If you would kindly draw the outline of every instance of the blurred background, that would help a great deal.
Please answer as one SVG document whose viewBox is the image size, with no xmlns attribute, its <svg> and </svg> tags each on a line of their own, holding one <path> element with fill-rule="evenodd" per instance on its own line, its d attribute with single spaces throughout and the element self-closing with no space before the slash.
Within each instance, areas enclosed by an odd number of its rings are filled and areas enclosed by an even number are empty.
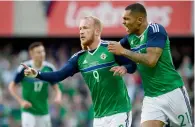
<svg viewBox="0 0 195 127">
<path fill-rule="evenodd" d="M 28 51 L 27 50 L 29 45 L 35 41 L 39 41 L 43 42 L 47 53 L 47 61 L 53 63 L 58 70 L 69 59 L 71 55 L 80 50 L 79 31 L 78 27 L 79 19 L 87 15 L 93 15 L 101 19 L 104 25 L 102 39 L 119 41 L 126 34 L 121 22 L 121 14 L 126 6 L 137 1 L 101 2 L 91 2 L 59 1 L 55 2 L 51 1 L 35 1 L 31 2 L 21 1 L 11 1 L 7 2 L 0 2 L 0 75 L 0 127 L 21 127 L 21 114 L 19 105 L 10 94 L 8 91 L 8 85 L 12 80 L 20 63 L 29 59 Z M 150 1 L 138 1 L 139 2 L 145 5 L 148 13 L 148 20 L 152 22 L 156 22 L 163 25 L 166 29 L 169 35 L 171 43 L 171 49 L 173 60 L 175 67 L 182 76 L 189 94 L 193 111 L 194 113 L 194 28 L 194 2 L 191 1 L 181 2 L 176 1 L 172 2 L 166 1 L 162 2 Z M 78 74 L 63 81 L 60 87 L 63 94 L 63 104 L 60 106 L 53 103 L 52 89 L 50 96 L 50 111 L 53 127 L 92 127 L 93 114 L 93 110 L 89 91 L 80 74 Z M 128 91 L 133 103 L 133 120 L 132 127 L 139 127 L 140 117 L 143 95 L 143 90 L 139 74 L 137 72 L 132 75 L 127 74 L 124 78 L 126 82 Z"/>
</svg>

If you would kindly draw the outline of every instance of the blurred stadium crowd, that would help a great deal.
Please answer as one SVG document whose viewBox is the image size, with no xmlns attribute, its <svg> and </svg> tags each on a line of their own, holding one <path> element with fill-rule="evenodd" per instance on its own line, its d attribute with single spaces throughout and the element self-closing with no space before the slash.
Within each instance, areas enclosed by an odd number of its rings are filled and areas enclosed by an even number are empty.
<svg viewBox="0 0 195 127">
<path fill-rule="evenodd" d="M 52 91 L 51 92 L 49 101 L 50 103 L 50 112 L 52 120 L 53 127 L 92 127 L 93 113 L 93 109 L 91 104 L 91 100 L 88 89 L 83 80 L 80 74 L 77 74 L 63 81 L 62 80 L 60 87 L 63 93 L 63 101 L 62 105 L 57 105 L 53 103 L 52 99 Z M 20 50 L 19 52 L 15 51 L 12 44 L 8 44 L 0 47 L 1 52 L 0 57 L 0 119 L 0 127 L 20 127 L 21 121 L 21 117 L 20 106 L 8 92 L 8 84 L 12 81 L 17 69 L 18 65 L 22 62 L 26 60 L 30 59 L 27 50 Z M 132 127 L 139 127 L 141 108 L 142 104 L 143 92 L 141 80 L 137 72 L 132 75 L 127 74 L 124 78 L 125 78 L 129 95 L 133 104 L 133 120 Z M 193 102 L 194 98 L 193 94 L 194 86 L 194 62 L 187 56 L 180 57 L 183 52 L 178 52 L 176 47 L 172 47 L 172 53 L 174 61 L 181 60 L 180 64 L 176 67 L 182 76 L 190 96 L 191 104 L 194 111 L 194 104 Z M 54 45 L 46 46 L 47 60 L 55 65 L 57 69 L 63 66 L 64 62 L 67 61 L 71 54 L 72 54 L 79 50 L 79 48 L 73 48 L 71 49 L 65 44 L 58 46 Z M 20 88 L 18 92 L 21 92 Z"/>
<path fill-rule="evenodd" d="M 120 15 L 126 6 L 135 1 L 128 1 L 92 2 L 86 1 L 82 2 L 68 1 L 54 1 L 49 0 L 47 1 L 30 1 L 32 2 L 17 1 L 1 2 L 0 7 L 0 44 L 0 127 L 21 127 L 21 115 L 20 106 L 14 98 L 10 94 L 8 90 L 8 86 L 15 76 L 17 68 L 20 64 L 22 62 L 30 59 L 27 51 L 28 47 L 27 42 L 21 43 L 20 38 L 36 38 L 41 36 L 49 41 L 43 41 L 46 48 L 47 56 L 46 60 L 54 64 L 57 69 L 60 69 L 69 58 L 73 54 L 80 49 L 78 28 L 77 27 L 78 19 L 84 15 L 89 14 L 96 14 L 95 16 L 100 16 L 104 23 L 103 37 L 111 37 L 107 40 L 113 40 L 113 38 L 120 38 L 126 34 L 122 26 L 120 19 Z M 186 2 L 178 2 L 162 1 L 157 3 L 156 1 L 138 1 L 145 5 L 146 5 L 150 20 L 155 21 L 165 26 L 170 34 L 171 39 L 175 37 L 175 41 L 171 41 L 171 48 L 174 64 L 176 68 L 182 76 L 189 94 L 193 112 L 194 114 L 194 43 L 189 38 L 194 39 L 193 32 L 194 21 L 192 18 L 194 15 L 194 7 L 190 1 Z M 63 94 L 62 105 L 56 105 L 53 101 L 53 91 L 50 89 L 50 97 L 49 101 L 50 105 L 50 112 L 52 120 L 52 127 L 92 127 L 93 117 L 93 110 L 89 91 L 80 74 L 79 73 L 61 82 L 60 87 Z M 127 74 L 124 78 L 125 78 L 128 91 L 130 97 L 133 105 L 133 115 L 132 127 L 139 127 L 143 95 L 143 90 L 140 77 L 138 71 L 132 75 Z M 58 43 L 60 37 L 66 38 L 62 43 Z M 3 39 L 8 39 L 19 40 L 15 42 L 9 41 L 4 41 Z M 59 37 L 57 40 L 51 41 L 50 37 Z M 21 86 L 18 92 L 21 93 Z M 181 15 L 184 20 L 181 20 Z M 24 43 L 26 47 L 22 46 Z"/>
</svg>

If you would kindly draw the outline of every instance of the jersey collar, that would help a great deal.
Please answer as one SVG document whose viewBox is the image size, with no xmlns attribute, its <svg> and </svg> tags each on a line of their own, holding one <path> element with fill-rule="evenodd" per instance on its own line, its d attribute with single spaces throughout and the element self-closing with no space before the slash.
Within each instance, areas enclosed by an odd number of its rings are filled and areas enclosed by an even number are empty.
<svg viewBox="0 0 195 127">
<path fill-rule="evenodd" d="M 39 68 L 35 67 L 34 61 L 32 59 L 31 62 L 32 68 L 33 68 L 37 70 L 42 70 L 44 66 L 44 61 L 42 62 L 42 66 Z"/>
<path fill-rule="evenodd" d="M 142 34 L 138 36 L 136 35 L 134 35 L 138 38 L 142 37 L 145 32 L 148 28 L 151 23 L 150 21 L 149 24 L 148 24 L 146 29 L 144 30 Z"/>
<path fill-rule="evenodd" d="M 91 55 L 95 54 L 95 53 L 99 48 L 101 44 L 101 40 L 102 41 L 101 39 L 96 49 L 94 49 L 96 50 L 91 53 L 90 51 L 87 52 Z"/>
</svg>

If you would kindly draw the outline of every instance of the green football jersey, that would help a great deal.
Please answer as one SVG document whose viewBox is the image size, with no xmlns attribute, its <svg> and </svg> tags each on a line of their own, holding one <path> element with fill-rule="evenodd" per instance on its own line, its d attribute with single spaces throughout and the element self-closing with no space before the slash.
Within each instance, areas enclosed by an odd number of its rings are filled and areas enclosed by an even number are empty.
<svg viewBox="0 0 195 127">
<path fill-rule="evenodd" d="M 148 96 L 153 97 L 161 95 L 171 91 L 179 87 L 183 86 L 183 82 L 181 77 L 174 67 L 170 50 L 170 42 L 166 32 L 163 26 L 156 24 L 153 23 L 148 25 L 147 29 L 144 31 L 142 35 L 138 36 L 134 35 L 136 34 L 131 34 L 127 36 L 127 39 L 132 51 L 139 53 L 147 53 L 146 48 L 149 47 L 159 47 L 163 49 L 163 51 L 155 67 L 149 67 L 142 64 L 137 63 L 137 68 L 141 76 L 144 89 L 145 93 L 145 96 Z"/>
<path fill-rule="evenodd" d="M 20 83 L 22 86 L 22 96 L 24 100 L 29 101 L 32 105 L 32 107 L 27 109 L 22 108 L 22 111 L 31 113 L 35 115 L 44 115 L 49 113 L 48 104 L 48 95 L 50 83 L 35 78 L 25 77 L 24 76 L 23 71 L 24 73 L 24 69 L 21 65 L 18 70 L 18 77 L 20 77 Z M 53 65 L 45 61 L 44 60 L 43 65 L 40 70 L 42 72 L 50 72 L 55 70 L 53 69 L 55 69 Z M 32 60 L 25 62 L 25 64 L 30 67 L 34 66 L 33 65 L 33 61 Z M 53 85 L 52 83 L 51 85 Z"/>
<path fill-rule="evenodd" d="M 94 117 L 97 118 L 111 115 L 123 112 L 127 112 L 131 110 L 131 105 L 130 101 L 124 80 L 121 76 L 113 76 L 113 72 L 109 70 L 114 66 L 120 65 L 116 62 L 115 55 L 109 52 L 107 48 L 107 44 L 102 42 L 94 52 L 92 54 L 90 51 L 86 51 L 80 55 L 79 55 L 77 63 L 78 63 L 78 68 L 80 71 L 85 81 L 89 88 L 91 95 L 93 104 L 94 112 Z"/>
</svg>

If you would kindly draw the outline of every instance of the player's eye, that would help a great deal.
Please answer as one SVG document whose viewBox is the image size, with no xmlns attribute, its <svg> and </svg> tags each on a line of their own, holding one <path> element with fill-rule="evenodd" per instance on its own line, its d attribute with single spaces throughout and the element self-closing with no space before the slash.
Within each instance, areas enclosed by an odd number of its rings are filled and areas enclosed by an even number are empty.
<svg viewBox="0 0 195 127">
<path fill-rule="evenodd" d="M 84 26 L 83 29 L 88 29 L 88 27 L 86 26 Z"/>
</svg>

